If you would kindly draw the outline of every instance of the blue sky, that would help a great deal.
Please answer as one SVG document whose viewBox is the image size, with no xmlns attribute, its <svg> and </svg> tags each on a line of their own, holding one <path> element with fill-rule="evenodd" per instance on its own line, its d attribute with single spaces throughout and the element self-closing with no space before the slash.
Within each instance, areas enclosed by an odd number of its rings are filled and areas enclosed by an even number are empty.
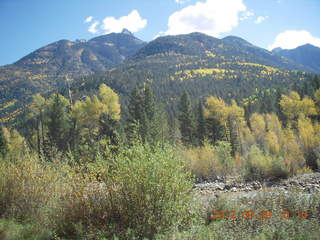
<svg viewBox="0 0 320 240">
<path fill-rule="evenodd" d="M 150 41 L 157 36 L 171 34 L 171 35 L 198 31 L 220 38 L 230 35 L 235 35 L 241 37 L 258 46 L 270 49 L 274 47 L 291 48 L 307 43 L 320 46 L 320 0 L 163 0 L 159 1 L 149 0 L 20 0 L 0 0 L 0 25 L 1 33 L 0 56 L 0 65 L 10 64 L 31 52 L 50 43 L 63 39 L 73 40 L 80 39 L 88 39 L 114 31 L 119 32 L 124 27 L 128 28 L 139 38 L 146 41 Z"/>
</svg>

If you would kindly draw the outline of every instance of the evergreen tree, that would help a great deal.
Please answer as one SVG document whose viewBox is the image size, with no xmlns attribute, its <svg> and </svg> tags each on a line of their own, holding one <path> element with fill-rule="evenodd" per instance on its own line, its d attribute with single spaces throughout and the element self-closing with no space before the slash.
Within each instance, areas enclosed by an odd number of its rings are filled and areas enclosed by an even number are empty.
<svg viewBox="0 0 320 240">
<path fill-rule="evenodd" d="M 119 122 L 116 120 L 112 118 L 107 114 L 102 114 L 99 120 L 99 134 L 100 138 L 106 138 L 109 140 L 109 144 L 113 146 L 113 147 L 117 147 L 120 143 L 119 125 Z"/>
<path fill-rule="evenodd" d="M 58 94 L 54 94 L 56 95 L 51 96 L 51 104 L 49 104 L 48 111 L 48 136 L 50 141 L 52 145 L 56 147 L 60 150 L 62 151 L 66 151 L 68 147 L 68 142 L 69 124 L 67 112 L 68 111 L 69 101 L 64 97 Z"/>
<path fill-rule="evenodd" d="M 213 118 L 210 118 L 206 119 L 206 126 L 208 139 L 210 140 L 212 144 L 214 144 L 218 141 L 222 141 L 224 137 L 224 128 L 220 122 L 217 119 Z"/>
<path fill-rule="evenodd" d="M 145 141 L 150 143 L 159 141 L 160 137 L 160 125 L 161 123 L 159 121 L 160 117 L 160 113 L 155 103 L 155 98 L 152 90 L 148 85 L 144 90 L 144 112 L 142 116 L 144 121 L 142 121 L 142 124 L 144 128 L 145 134 Z"/>
<path fill-rule="evenodd" d="M 130 98 L 129 96 L 128 111 L 128 115 L 126 127 L 126 131 L 128 140 L 130 144 L 134 143 L 141 140 L 141 121 L 143 117 L 143 111 L 142 107 L 144 100 L 143 102 L 143 97 L 140 90 L 136 87 L 131 93 Z"/>
<path fill-rule="evenodd" d="M 197 112 L 197 133 L 199 144 L 202 145 L 205 139 L 207 134 L 206 127 L 206 119 L 205 119 L 203 106 L 201 102 L 199 102 Z"/>
<path fill-rule="evenodd" d="M 184 144 L 193 144 L 194 142 L 194 119 L 189 95 L 185 92 L 184 92 L 181 97 L 179 105 L 179 119 L 180 125 L 181 139 Z"/>
<path fill-rule="evenodd" d="M 227 126 L 230 131 L 229 141 L 231 144 L 232 151 L 231 152 L 234 157 L 237 153 L 240 153 L 241 149 L 240 137 L 238 125 L 237 121 L 234 117 L 230 115 L 227 120 Z"/>
<path fill-rule="evenodd" d="M 127 122 L 127 135 L 129 139 L 135 139 L 138 137 L 132 135 L 139 134 L 138 138 L 142 140 L 143 143 L 150 143 L 158 141 L 160 137 L 159 114 L 157 110 L 153 93 L 150 87 L 148 86 L 141 90 L 135 88 L 132 92 L 129 101 L 128 110 L 129 116 Z"/>
<path fill-rule="evenodd" d="M 4 132 L 2 126 L 0 126 L 0 157 L 4 158 L 8 152 L 8 144 L 6 139 L 4 135 Z"/>
</svg>

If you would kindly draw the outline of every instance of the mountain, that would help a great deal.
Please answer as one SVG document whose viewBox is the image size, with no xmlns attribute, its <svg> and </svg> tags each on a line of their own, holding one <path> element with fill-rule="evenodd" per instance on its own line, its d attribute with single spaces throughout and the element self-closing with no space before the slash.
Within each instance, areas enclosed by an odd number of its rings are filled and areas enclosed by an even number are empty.
<svg viewBox="0 0 320 240">
<path fill-rule="evenodd" d="M 221 39 L 216 38 L 200 33 L 160 37 L 148 43 L 143 42 L 135 37 L 127 29 L 120 33 L 113 33 L 97 37 L 87 41 L 82 40 L 74 41 L 63 40 L 50 44 L 35 51 L 11 65 L 0 67 L 0 121 L 5 122 L 13 118 L 21 112 L 30 101 L 32 95 L 36 93 L 44 94 L 63 89 L 71 84 L 74 98 L 95 93 L 99 84 L 106 83 L 113 88 L 123 96 L 124 101 L 132 89 L 138 84 L 151 84 L 155 91 L 159 101 L 173 106 L 183 90 L 188 90 L 194 99 L 211 95 L 215 95 L 230 99 L 234 97 L 239 98 L 249 96 L 258 88 L 272 88 L 294 84 L 304 80 L 308 74 L 299 71 L 306 71 L 305 67 L 277 54 L 255 46 L 239 37 L 231 36 Z"/>
<path fill-rule="evenodd" d="M 312 45 L 310 44 L 305 44 L 307 45 L 300 46 L 294 49 L 287 50 L 279 48 L 272 50 L 272 52 L 292 60 L 299 64 L 304 65 L 307 69 L 308 70 L 315 73 L 320 73 L 320 48 Z"/>
<path fill-rule="evenodd" d="M 19 113 L 19 109 L 23 108 L 23 104 L 28 103 L 32 94 L 39 93 L 44 93 L 57 90 L 66 84 L 66 77 L 71 79 L 77 77 L 97 72 L 101 72 L 118 65 L 142 48 L 146 43 L 132 35 L 128 30 L 124 29 L 122 33 L 112 33 L 94 38 L 88 41 L 82 40 L 73 41 L 65 40 L 58 41 L 43 47 L 27 55 L 13 64 L 0 67 L 0 121 L 6 121 Z"/>
<path fill-rule="evenodd" d="M 183 90 L 187 90 L 194 100 L 211 95 L 215 95 L 229 100 L 233 98 L 241 99 L 250 96 L 258 89 L 262 89 L 284 87 L 288 88 L 294 84 L 298 84 L 308 77 L 308 73 L 296 70 L 304 70 L 304 67 L 290 60 L 261 48 L 255 46 L 240 38 L 232 36 L 221 39 L 214 38 L 201 33 L 193 33 L 185 35 L 166 36 L 155 39 L 142 48 L 134 55 L 118 66 L 102 73 L 98 73 L 85 78 L 77 79 L 72 87 L 76 98 L 95 93 L 100 83 L 106 83 L 120 94 L 126 103 L 126 98 L 137 84 L 141 86 L 145 84 L 150 84 L 156 94 L 158 100 L 173 109 Z"/>
<path fill-rule="evenodd" d="M 124 61 L 127 57 L 136 53 L 139 49 L 145 45 L 143 41 L 134 37 L 128 30 L 124 29 L 122 33 L 112 33 L 94 38 L 88 41 L 82 40 L 78 40 L 74 42 L 66 40 L 62 40 L 48 45 L 37 50 L 17 61 L 14 65 L 23 68 L 36 72 L 40 71 L 45 73 L 57 75 L 64 74 L 66 73 L 73 76 L 77 76 L 105 70 L 110 67 L 117 65 Z"/>
<path fill-rule="evenodd" d="M 226 60 L 235 61 L 235 57 L 237 62 L 249 62 L 262 64 L 288 70 L 307 70 L 304 66 L 298 64 L 290 60 L 277 55 L 262 48 L 257 47 L 246 41 L 238 37 L 233 36 L 229 36 L 222 39 L 218 39 L 201 33 L 191 33 L 191 34 L 161 37 L 151 42 L 141 49 L 138 52 L 134 57 L 138 58 L 156 55 L 156 54 L 171 53 L 169 52 L 190 56 L 196 56 L 203 57 L 214 56 L 211 60 L 218 62 L 220 61 L 222 56 L 224 62 Z"/>
</svg>

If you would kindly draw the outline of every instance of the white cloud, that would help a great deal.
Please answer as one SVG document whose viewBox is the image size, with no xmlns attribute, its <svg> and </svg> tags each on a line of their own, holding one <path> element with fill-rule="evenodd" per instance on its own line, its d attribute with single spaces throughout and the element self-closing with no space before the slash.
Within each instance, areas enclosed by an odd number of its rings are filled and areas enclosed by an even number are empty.
<svg viewBox="0 0 320 240">
<path fill-rule="evenodd" d="M 180 10 L 175 12 L 169 17 L 168 22 L 168 29 L 164 34 L 169 35 L 185 34 L 193 32 L 201 32 L 213 36 L 218 37 L 222 33 L 231 31 L 235 27 L 239 24 L 239 13 L 246 11 L 246 7 L 242 0 L 207 0 L 204 2 L 198 2 L 194 5 L 190 5 Z"/>
<path fill-rule="evenodd" d="M 84 21 L 84 23 L 89 23 L 93 20 L 93 16 L 91 16 L 87 17 Z"/>
<path fill-rule="evenodd" d="M 191 0 L 175 0 L 175 2 L 179 4 L 183 4 L 190 1 Z"/>
<path fill-rule="evenodd" d="M 99 23 L 99 21 L 94 21 L 96 22 L 92 23 L 88 29 L 89 32 L 95 34 L 99 32 L 99 29 L 98 31 L 97 27 Z"/>
<path fill-rule="evenodd" d="M 106 17 L 102 22 L 101 30 L 102 29 L 103 29 L 105 33 L 117 32 L 117 33 L 122 31 L 125 28 L 132 32 L 137 32 L 144 28 L 147 24 L 147 20 L 142 18 L 137 10 L 133 10 L 129 15 L 120 17 L 121 18 L 117 19 L 113 17 Z"/>
<path fill-rule="evenodd" d="M 269 46 L 269 50 L 271 50 L 275 48 L 280 47 L 284 49 L 293 49 L 297 47 L 308 43 L 318 47 L 320 47 L 320 38 L 319 38 L 312 36 L 310 32 L 303 30 L 298 31 L 296 30 L 288 30 L 286 31 L 281 33 L 277 35 L 273 44 Z"/>
<path fill-rule="evenodd" d="M 268 16 L 258 16 L 256 20 L 254 22 L 255 24 L 259 24 L 268 19 Z"/>
<path fill-rule="evenodd" d="M 240 21 L 241 21 L 245 20 L 254 16 L 254 11 L 250 10 L 248 10 L 244 12 L 243 11 L 240 17 Z"/>
</svg>

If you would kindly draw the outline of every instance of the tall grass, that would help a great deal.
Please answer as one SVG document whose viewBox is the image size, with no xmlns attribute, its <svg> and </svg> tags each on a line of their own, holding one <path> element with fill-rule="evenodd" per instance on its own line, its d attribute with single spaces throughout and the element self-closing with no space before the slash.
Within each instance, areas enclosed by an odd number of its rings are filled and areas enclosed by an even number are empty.
<svg viewBox="0 0 320 240">
<path fill-rule="evenodd" d="M 106 237 L 111 237 L 115 234 L 125 239 L 130 228 L 130 234 L 140 238 L 147 237 L 152 238 L 156 233 L 168 231 L 174 227 L 179 228 L 190 225 L 196 215 L 191 206 L 192 199 L 190 193 L 192 186 L 193 178 L 187 167 L 186 163 L 178 156 L 173 148 L 169 146 L 162 147 L 143 145 L 138 145 L 120 150 L 117 155 L 112 158 L 81 166 L 73 166 L 60 162 L 43 162 L 33 155 L 21 160 L 12 162 L 0 161 L 0 218 L 16 218 L 19 222 L 27 224 L 31 222 L 44 226 L 60 237 L 69 237 L 78 239 L 86 235 L 99 232 Z"/>
</svg>

